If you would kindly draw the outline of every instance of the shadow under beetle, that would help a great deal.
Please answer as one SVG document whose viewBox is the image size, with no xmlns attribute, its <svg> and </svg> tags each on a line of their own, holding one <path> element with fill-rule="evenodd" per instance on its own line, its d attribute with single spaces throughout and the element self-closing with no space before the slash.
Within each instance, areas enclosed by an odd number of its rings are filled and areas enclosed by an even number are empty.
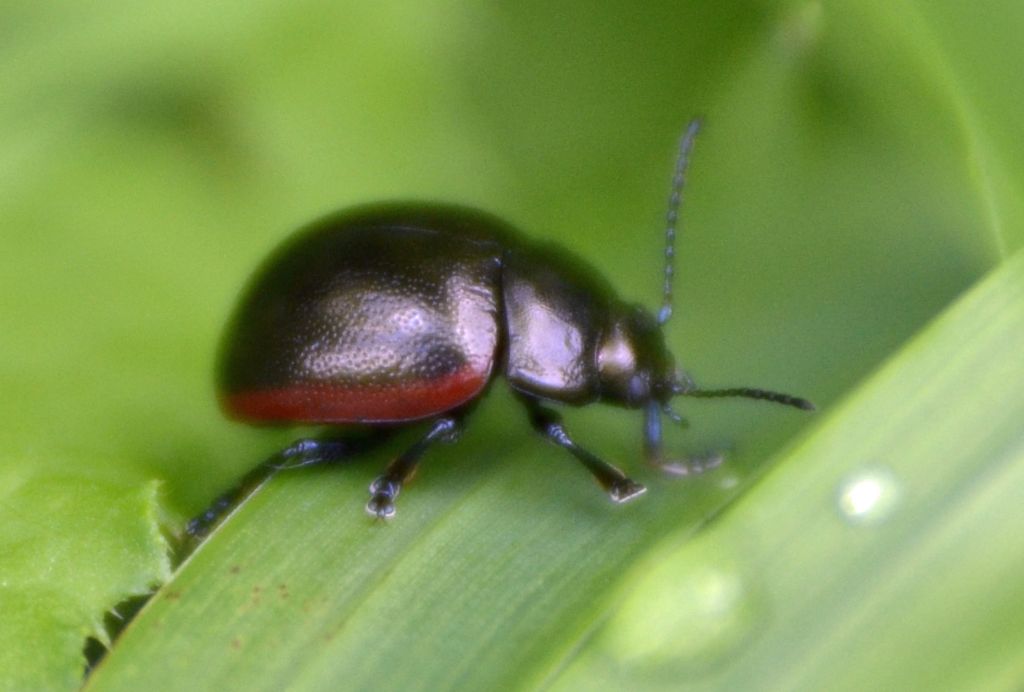
<svg viewBox="0 0 1024 692">
<path fill-rule="evenodd" d="M 805 399 L 759 389 L 699 389 L 676 365 L 664 342 L 663 326 L 671 314 L 675 232 L 688 158 L 700 123 L 695 119 L 682 137 L 671 189 L 667 219 L 663 306 L 656 317 L 639 305 L 623 302 L 596 271 L 556 245 L 530 241 L 496 217 L 465 207 L 394 202 L 348 210 L 315 223 L 285 243 L 258 272 L 247 289 L 227 329 L 218 370 L 221 405 L 230 416 L 250 423 L 368 425 L 368 436 L 301 440 L 267 460 L 187 526 L 192 536 L 201 536 L 243 495 L 276 470 L 345 460 L 382 442 L 394 429 L 425 421 L 427 432 L 371 483 L 367 512 L 380 519 L 395 515 L 394 500 L 431 444 L 457 440 L 465 416 L 500 373 L 524 405 L 534 429 L 578 459 L 616 503 L 642 495 L 646 488 L 577 444 L 548 402 L 577 406 L 600 402 L 644 410 L 644 451 L 649 462 L 680 474 L 700 470 L 701 460 L 669 462 L 662 455 L 661 414 L 682 420 L 670 407 L 672 397 L 749 397 L 812 410 Z"/>
</svg>

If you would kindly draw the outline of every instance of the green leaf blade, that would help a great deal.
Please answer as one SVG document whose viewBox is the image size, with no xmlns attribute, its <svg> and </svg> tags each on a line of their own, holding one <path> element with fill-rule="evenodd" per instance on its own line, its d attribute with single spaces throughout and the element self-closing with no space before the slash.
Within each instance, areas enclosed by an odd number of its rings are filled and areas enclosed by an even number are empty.
<svg viewBox="0 0 1024 692">
<path fill-rule="evenodd" d="M 158 522 L 157 483 L 138 485 L 87 478 L 39 468 L 45 464 L 26 462 L 26 470 L 16 479 L 7 473 L 0 508 L 0 524 L 5 528 L 0 541 L 0 611 L 3 615 L 3 626 L 0 630 L 0 685 L 9 690 L 78 685 L 86 669 L 83 650 L 87 636 L 110 643 L 103 616 L 110 607 L 130 597 L 144 595 L 169 577 L 170 565 Z M 116 535 L 104 530 L 108 526 L 120 527 Z"/>
<path fill-rule="evenodd" d="M 403 688 L 433 688 L 459 685 L 508 686 L 525 676 L 540 679 L 589 625 L 594 595 L 606 592 L 621 564 L 650 540 L 656 521 L 674 501 L 691 524 L 736 489 L 712 491 L 684 502 L 671 486 L 660 487 L 661 498 L 616 509 L 556 450 L 527 439 L 552 471 L 550 479 L 537 478 L 537 467 L 513 464 L 523 448 L 494 453 L 490 441 L 476 435 L 430 463 L 451 468 L 427 488 L 418 483 L 401 497 L 398 518 L 386 525 L 362 515 L 367 486 L 380 459 L 344 469 L 328 469 L 278 476 L 241 508 L 178 573 L 129 628 L 90 681 L 90 689 L 127 689 L 159 683 L 163 689 L 196 684 L 185 670 L 202 670 L 204 685 L 243 684 L 261 690 L 287 685 L 320 690 L 342 683 L 358 686 L 383 679 Z M 240 660 L 260 660 L 260 666 L 240 671 Z M 699 493 L 696 485 L 682 496 Z"/>
<path fill-rule="evenodd" d="M 5 146 L 0 154 L 0 392 L 0 497 L 27 468 L 52 467 L 61 479 L 34 503 L 10 502 L 39 532 L 15 550 L 22 526 L 7 520 L 0 567 L 25 566 L 0 631 L 12 656 L 0 669 L 0 686 L 76 688 L 84 637 L 100 633 L 102 611 L 165 573 L 163 540 L 150 532 L 124 556 L 116 552 L 156 508 L 138 505 L 105 519 L 93 499 L 135 495 L 163 478 L 163 507 L 180 522 L 286 438 L 227 424 L 217 412 L 209 375 L 219 331 L 244 276 L 289 230 L 332 208 L 384 198 L 448 199 L 495 211 L 534 237 L 563 243 L 597 266 L 628 299 L 656 304 L 661 249 L 659 233 L 675 135 L 695 112 L 708 116 L 693 162 L 679 250 L 678 305 L 668 336 L 681 362 L 707 385 L 750 383 L 808 395 L 827 407 L 1024 240 L 1021 90 L 1012 88 L 1022 63 L 1021 8 L 1008 1 L 648 3 L 643 13 L 624 5 L 439 2 L 393 5 L 269 0 L 241 5 L 102 1 L 84 6 L 13 1 L 0 7 L 0 128 Z M 269 651 L 263 683 L 332 681 L 331 660 L 360 663 L 360 646 L 379 672 L 377 641 L 427 663 L 388 672 L 406 682 L 545 681 L 601 615 L 621 571 L 669 531 L 690 532 L 730 501 L 771 453 L 809 418 L 721 401 L 686 409 L 695 424 L 673 447 L 693 451 L 736 443 L 727 475 L 672 484 L 636 468 L 638 424 L 627 414 L 589 409 L 569 415 L 579 440 L 640 476 L 652 489 L 637 508 L 612 509 L 572 463 L 534 439 L 508 399 L 483 404 L 463 445 L 431 457 L 418 484 L 401 499 L 399 523 L 371 542 L 345 532 L 361 524 L 365 485 L 387 458 L 310 479 L 280 477 L 231 522 L 257 520 L 244 540 L 228 528 L 187 571 L 196 584 L 218 585 L 235 605 L 204 633 L 210 612 L 193 607 L 194 623 L 175 620 L 179 665 L 204 661 L 184 644 L 225 657 L 218 683 L 232 683 L 232 667 Z M 449 599 L 446 618 L 459 618 L 460 602 L 487 620 L 463 627 L 438 615 L 439 648 L 486 641 L 475 659 L 459 656 L 431 669 L 436 650 L 400 630 L 396 612 L 426 626 L 417 602 L 428 595 Z M 723 643 L 755 628 L 763 601 L 756 597 L 729 625 L 704 612 L 706 637 Z M 481 563 L 523 582 L 497 604 L 473 584 Z M 415 587 L 445 566 L 466 571 L 462 590 L 442 578 L 430 589 Z M 131 665 L 145 669 L 165 653 L 155 638 Z M 234 583 L 212 568 L 243 564 L 248 582 Z M 282 583 L 292 588 L 289 598 L 250 600 Z M 293 519 L 307 511 L 339 532 Z M 305 563 L 287 550 L 329 553 Z M 235 563 L 212 559 L 231 544 Z M 330 582 L 330 607 L 314 598 Z M 287 604 L 299 593 L 310 613 Z M 498 571 L 478 573 L 489 589 Z M 205 604 L 224 606 L 212 589 Z"/>
<path fill-rule="evenodd" d="M 614 689 L 629 682 L 658 688 L 682 680 L 698 689 L 957 689 L 1013 689 L 1023 679 L 1019 653 L 1024 645 L 1024 540 L 1015 528 L 1024 524 L 1024 401 L 1019 392 L 1024 341 L 1024 254 L 1019 253 L 913 341 L 879 373 L 779 461 L 774 471 L 694 542 L 671 538 L 623 581 L 621 606 L 601 633 L 560 678 L 556 689 Z M 693 589 L 700 580 L 731 586 L 724 622 L 732 609 L 755 609 L 741 631 L 695 644 L 689 632 L 701 619 L 673 620 L 660 632 L 650 624 L 658 619 L 648 606 L 676 596 L 682 613 L 704 613 L 716 589 Z"/>
</svg>

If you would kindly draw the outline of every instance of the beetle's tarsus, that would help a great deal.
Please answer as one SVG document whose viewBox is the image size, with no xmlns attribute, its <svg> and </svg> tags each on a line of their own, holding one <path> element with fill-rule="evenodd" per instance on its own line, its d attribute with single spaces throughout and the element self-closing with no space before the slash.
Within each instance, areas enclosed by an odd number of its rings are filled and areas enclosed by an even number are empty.
<svg viewBox="0 0 1024 692">
<path fill-rule="evenodd" d="M 367 503 L 365 507 L 367 513 L 376 519 L 383 520 L 387 520 L 392 518 L 396 515 L 396 510 L 393 498 L 383 493 L 375 493 Z"/>
<path fill-rule="evenodd" d="M 646 492 L 647 488 L 643 485 L 628 478 L 626 478 L 621 481 L 615 483 L 608 490 L 608 494 L 611 500 L 619 504 L 627 502 L 642 495 Z"/>
<path fill-rule="evenodd" d="M 385 474 L 374 479 L 369 486 L 369 491 L 371 498 L 366 507 L 368 512 L 380 517 L 389 517 L 394 515 L 394 500 L 398 497 L 403 484 Z M 389 507 L 389 512 L 381 513 Z"/>
<path fill-rule="evenodd" d="M 401 482 L 389 477 L 387 473 L 378 477 L 371 482 L 369 489 L 371 496 L 365 507 L 367 513 L 376 519 L 383 520 L 391 519 L 396 513 L 394 501 L 400 493 L 402 486 Z"/>
<path fill-rule="evenodd" d="M 678 459 L 654 459 L 650 461 L 651 465 L 672 476 L 680 477 L 698 475 L 712 470 L 720 466 L 725 461 L 725 454 L 719 450 L 700 455 L 695 455 Z"/>
</svg>

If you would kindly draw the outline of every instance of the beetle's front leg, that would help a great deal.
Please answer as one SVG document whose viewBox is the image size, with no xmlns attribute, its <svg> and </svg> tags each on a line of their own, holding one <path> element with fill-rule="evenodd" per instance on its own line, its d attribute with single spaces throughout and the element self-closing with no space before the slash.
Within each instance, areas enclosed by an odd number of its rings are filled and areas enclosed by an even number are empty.
<svg viewBox="0 0 1024 692">
<path fill-rule="evenodd" d="M 619 469 L 579 446 L 569 435 L 558 413 L 541 405 L 537 400 L 526 396 L 521 396 L 527 408 L 532 426 L 552 442 L 562 447 L 568 451 L 587 468 L 613 501 L 622 503 L 637 497 L 646 491 L 645 487 L 629 478 Z"/>
<path fill-rule="evenodd" d="M 724 462 L 724 453 L 716 451 L 700 455 L 694 455 L 676 459 L 666 459 L 663 452 L 661 419 L 662 405 L 655 401 L 648 402 L 645 412 L 644 441 L 644 453 L 649 464 L 671 475 L 678 476 L 696 475 L 714 469 Z"/>
<path fill-rule="evenodd" d="M 366 512 L 379 519 L 388 519 L 394 516 L 396 512 L 394 502 L 403 486 L 413 475 L 422 456 L 429 446 L 437 442 L 453 443 L 460 437 L 462 428 L 461 418 L 456 416 L 445 416 L 435 420 L 428 432 L 415 444 L 391 463 L 383 474 L 374 480 L 369 487 L 371 498 L 366 506 Z"/>
</svg>

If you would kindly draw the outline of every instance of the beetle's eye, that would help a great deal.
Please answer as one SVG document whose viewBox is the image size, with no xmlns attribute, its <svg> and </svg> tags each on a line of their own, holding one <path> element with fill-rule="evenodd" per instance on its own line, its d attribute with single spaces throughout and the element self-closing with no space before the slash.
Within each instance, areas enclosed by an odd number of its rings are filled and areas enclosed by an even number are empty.
<svg viewBox="0 0 1024 692">
<path fill-rule="evenodd" d="M 649 398 L 649 386 L 646 378 L 638 374 L 631 377 L 628 384 L 628 397 L 631 402 L 643 401 Z"/>
</svg>

